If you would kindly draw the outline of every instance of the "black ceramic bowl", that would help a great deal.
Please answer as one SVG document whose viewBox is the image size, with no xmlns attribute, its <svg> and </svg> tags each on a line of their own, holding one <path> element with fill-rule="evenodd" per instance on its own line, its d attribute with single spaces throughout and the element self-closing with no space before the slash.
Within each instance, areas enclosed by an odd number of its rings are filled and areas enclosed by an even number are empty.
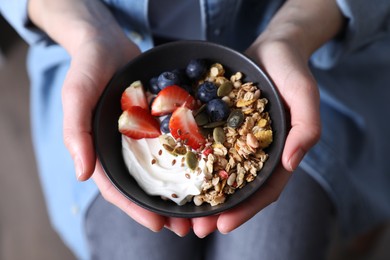
<svg viewBox="0 0 390 260">
<path fill-rule="evenodd" d="M 114 76 L 103 93 L 97 106 L 94 118 L 94 138 L 97 155 L 107 176 L 115 187 L 126 197 L 137 204 L 149 210 L 163 215 L 177 217 L 197 217 L 216 214 L 231 208 L 242 202 L 260 188 L 266 180 L 272 173 L 279 162 L 285 140 L 286 130 L 285 116 L 282 102 L 277 91 L 266 75 L 257 65 L 244 55 L 224 46 L 202 41 L 178 41 L 156 47 L 142 54 L 128 64 Z M 196 206 L 192 203 L 180 206 L 170 201 L 164 201 L 158 196 L 150 196 L 143 191 L 128 172 L 123 159 L 121 149 L 121 136 L 118 130 L 118 119 L 121 113 L 120 101 L 121 95 L 125 88 L 134 81 L 139 80 L 147 83 L 151 77 L 158 75 L 162 72 L 179 68 L 184 68 L 192 58 L 201 58 L 222 64 L 229 76 L 234 72 L 242 72 L 245 76 L 244 81 L 253 81 L 261 88 L 263 94 L 269 101 L 267 108 L 271 116 L 274 135 L 274 141 L 266 151 L 270 155 L 263 168 L 253 182 L 249 183 L 228 197 L 225 203 L 215 206 L 211 206 L 206 203 L 200 206 Z"/>
</svg>

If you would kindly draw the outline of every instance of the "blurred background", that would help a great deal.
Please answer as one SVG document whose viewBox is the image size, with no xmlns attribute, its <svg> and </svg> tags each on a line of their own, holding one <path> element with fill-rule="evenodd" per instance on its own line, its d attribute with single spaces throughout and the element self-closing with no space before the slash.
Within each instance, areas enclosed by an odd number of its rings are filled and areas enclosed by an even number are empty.
<svg viewBox="0 0 390 260">
<path fill-rule="evenodd" d="M 43 196 L 41 191 L 31 143 L 29 113 L 29 83 L 26 72 L 25 62 L 27 46 L 5 22 L 0 16 L 0 45 L 1 49 L 0 62 L 0 168 L 0 260 L 20 260 L 24 259 L 37 260 L 70 260 L 74 258 L 70 251 L 66 248 L 51 226 L 47 214 Z"/>
<path fill-rule="evenodd" d="M 36 166 L 34 159 L 30 133 L 29 104 L 29 81 L 26 73 L 25 62 L 27 46 L 0 16 L 0 162 L 0 260 L 49 260 L 53 259 L 60 260 L 71 260 L 75 258 L 52 228 L 47 215 Z M 387 225 L 350 244 L 346 245 L 339 239 L 337 230 L 334 231 L 333 243 L 329 260 L 390 260 L 390 225 Z"/>
</svg>

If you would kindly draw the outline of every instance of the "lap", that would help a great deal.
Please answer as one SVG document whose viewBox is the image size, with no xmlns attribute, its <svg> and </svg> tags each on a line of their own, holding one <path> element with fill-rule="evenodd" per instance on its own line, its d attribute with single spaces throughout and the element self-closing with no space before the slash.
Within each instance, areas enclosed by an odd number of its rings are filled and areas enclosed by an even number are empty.
<svg viewBox="0 0 390 260">
<path fill-rule="evenodd" d="M 239 228 L 227 235 L 223 235 L 216 232 L 204 239 L 198 239 L 192 232 L 182 239 L 168 230 L 164 230 L 158 233 L 154 233 L 144 228 L 99 196 L 90 208 L 86 218 L 86 231 L 93 259 L 241 259 L 325 259 L 326 251 L 329 244 L 331 227 L 333 220 L 332 205 L 328 197 L 319 185 L 305 173 L 298 170 L 293 176 L 278 201 L 265 209 Z"/>
</svg>

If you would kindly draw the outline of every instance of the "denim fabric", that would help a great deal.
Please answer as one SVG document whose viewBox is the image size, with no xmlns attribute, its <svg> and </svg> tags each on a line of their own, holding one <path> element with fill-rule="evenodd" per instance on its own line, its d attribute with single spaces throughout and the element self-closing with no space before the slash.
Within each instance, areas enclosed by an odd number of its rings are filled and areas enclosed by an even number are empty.
<svg viewBox="0 0 390 260">
<path fill-rule="evenodd" d="M 86 230 L 93 260 L 117 259 L 178 260 L 182 259 L 195 260 L 237 259 L 254 260 L 279 260 L 283 259 L 294 260 L 325 260 L 329 252 L 330 239 L 335 222 L 334 210 L 331 202 L 321 186 L 303 171 L 299 170 L 294 173 L 278 201 L 266 208 L 240 227 L 226 235 L 216 232 L 203 239 L 199 239 L 191 232 L 183 238 L 178 237 L 172 232 L 166 229 L 158 233 L 154 233 L 146 229 L 131 219 L 124 213 L 107 202 L 100 196 L 93 202 L 87 216 L 86 223 Z"/>
<path fill-rule="evenodd" d="M 305 158 L 301 165 L 328 193 L 338 212 L 344 234 L 348 236 L 361 232 L 389 218 L 390 214 L 390 175 L 388 169 L 387 151 L 390 146 L 390 122 L 388 118 L 390 90 L 390 33 L 390 2 L 386 0 L 367 1 L 361 0 L 338 0 L 337 2 L 347 22 L 347 27 L 343 33 L 323 46 L 312 56 L 311 63 L 313 73 L 317 80 L 321 91 L 323 134 L 320 141 Z M 26 41 L 32 45 L 28 59 L 28 68 L 31 80 L 33 138 L 43 188 L 51 219 L 55 227 L 64 240 L 81 259 L 87 258 L 89 253 L 86 247 L 83 224 L 85 214 L 91 202 L 99 192 L 92 182 L 82 183 L 75 182 L 73 165 L 67 152 L 62 143 L 62 116 L 60 90 L 70 59 L 64 50 L 50 41 L 44 33 L 29 24 L 27 15 L 26 0 L 0 0 L 0 11 Z M 203 35 L 210 41 L 216 42 L 242 51 L 246 49 L 267 24 L 272 16 L 284 2 L 280 0 L 267 1 L 247 0 L 200 0 Z M 104 0 L 127 35 L 144 51 L 153 47 L 153 39 L 149 28 L 147 0 Z"/>
</svg>

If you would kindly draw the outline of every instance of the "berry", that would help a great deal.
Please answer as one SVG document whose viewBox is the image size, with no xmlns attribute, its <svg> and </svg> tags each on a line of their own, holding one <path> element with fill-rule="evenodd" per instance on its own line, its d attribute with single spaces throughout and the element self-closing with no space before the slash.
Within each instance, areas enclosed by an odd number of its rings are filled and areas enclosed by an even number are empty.
<svg viewBox="0 0 390 260">
<path fill-rule="evenodd" d="M 179 80 L 179 84 L 177 85 L 181 85 L 180 86 L 184 84 L 189 85 L 191 84 L 191 81 L 188 77 L 186 73 L 185 69 L 175 69 L 171 72 L 175 74 L 176 74 Z"/>
<path fill-rule="evenodd" d="M 198 80 L 206 73 L 207 69 L 206 61 L 203 59 L 191 59 L 186 68 L 186 73 L 188 77 L 192 80 Z"/>
<path fill-rule="evenodd" d="M 217 98 L 212 100 L 207 103 L 206 110 L 212 122 L 217 122 L 225 120 L 229 115 L 230 111 L 230 109 L 226 103 L 222 100 Z"/>
<path fill-rule="evenodd" d="M 124 111 L 133 106 L 139 106 L 143 108 L 144 109 L 148 110 L 149 108 L 144 89 L 142 84 L 141 81 L 134 81 L 130 86 L 126 88 L 122 94 L 121 99 L 121 107 L 123 111 Z"/>
<path fill-rule="evenodd" d="M 157 137 L 161 135 L 159 123 L 147 110 L 138 106 L 133 106 L 122 112 L 120 117 L 118 121 L 118 127 L 120 132 L 125 135 L 129 137 L 134 139 L 149 138 L 153 138 Z"/>
<path fill-rule="evenodd" d="M 175 85 L 179 85 L 180 83 L 180 81 L 178 75 L 172 72 L 164 72 L 159 75 L 157 80 L 157 84 L 160 90 L 162 90 L 167 87 L 170 86 Z"/>
<path fill-rule="evenodd" d="M 169 86 L 160 91 L 154 100 L 151 107 L 151 114 L 155 116 L 159 116 L 164 115 L 171 113 L 178 107 L 183 105 L 191 109 L 195 108 L 196 102 L 194 98 L 186 91 L 179 86 L 173 85 L 174 86 Z"/>
<path fill-rule="evenodd" d="M 169 124 L 169 122 L 171 118 L 172 114 L 168 115 L 162 120 L 160 124 L 160 128 L 161 132 L 165 134 L 170 133 Z"/>
<path fill-rule="evenodd" d="M 199 86 L 197 94 L 198 99 L 203 102 L 206 103 L 213 99 L 217 98 L 217 87 L 214 83 L 207 81 L 205 81 Z"/>
<path fill-rule="evenodd" d="M 170 131 L 172 135 L 176 140 L 180 139 L 187 145 L 196 150 L 205 145 L 205 139 L 200 132 L 193 115 L 191 110 L 185 106 L 181 106 L 174 111 L 170 120 L 169 125 Z"/>
<path fill-rule="evenodd" d="M 159 94 L 157 93 L 161 90 L 160 89 L 157 83 L 158 77 L 154 77 L 150 79 L 149 83 L 149 87 L 148 89 L 150 93 L 155 94 Z"/>
</svg>

